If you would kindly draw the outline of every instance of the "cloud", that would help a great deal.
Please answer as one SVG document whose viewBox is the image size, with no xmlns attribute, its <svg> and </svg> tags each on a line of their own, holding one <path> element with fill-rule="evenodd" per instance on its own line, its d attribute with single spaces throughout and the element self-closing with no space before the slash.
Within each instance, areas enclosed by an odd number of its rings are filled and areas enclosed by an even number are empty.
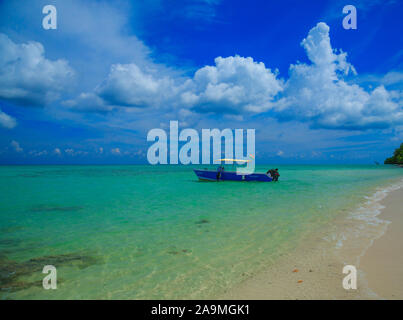
<svg viewBox="0 0 403 320">
<path fill-rule="evenodd" d="M 381 81 L 386 85 L 403 84 L 403 72 L 393 71 L 391 71 L 384 75 Z"/>
<path fill-rule="evenodd" d="M 111 151 L 112 154 L 116 155 L 120 155 L 121 153 L 120 149 L 118 148 L 112 148 Z"/>
<path fill-rule="evenodd" d="M 14 128 L 17 124 L 16 120 L 12 117 L 8 115 L 0 110 L 0 126 L 2 126 L 8 129 L 10 129 Z"/>
<path fill-rule="evenodd" d="M 307 38 L 303 40 L 301 44 L 305 49 L 312 64 L 304 64 L 300 63 L 290 66 L 290 76 L 285 85 L 283 96 L 276 104 L 275 112 L 282 120 L 296 119 L 302 121 L 309 121 L 313 127 L 318 127 L 332 129 L 354 129 L 385 128 L 397 123 L 403 123 L 403 112 L 396 99 L 394 94 L 388 91 L 382 85 L 369 92 L 355 84 L 348 84 L 342 77 L 350 72 L 355 73 L 354 69 L 346 60 L 346 53 L 336 53 L 330 45 L 329 28 L 325 23 L 318 23 L 316 27 L 311 29 Z"/>
<path fill-rule="evenodd" d="M 93 92 L 83 93 L 77 98 L 65 103 L 78 110 L 105 112 L 121 107 L 133 107 L 142 109 L 174 111 L 179 118 L 187 109 L 192 118 L 201 113 L 213 113 L 241 117 L 264 113 L 281 121 L 298 121 L 307 123 L 314 128 L 353 130 L 364 130 L 372 128 L 385 128 L 403 123 L 403 113 L 402 109 L 403 91 L 389 90 L 382 84 L 373 89 L 366 90 L 357 83 L 352 83 L 357 75 L 354 66 L 347 61 L 347 53 L 332 48 L 330 40 L 329 28 L 325 23 L 321 22 L 310 30 L 306 38 L 302 40 L 301 45 L 304 49 L 310 62 L 290 65 L 288 79 L 278 78 L 278 72 L 269 68 L 262 62 L 257 62 L 251 57 L 232 56 L 215 58 L 214 65 L 201 67 L 191 76 L 185 77 L 169 73 L 162 73 L 158 66 L 133 64 L 113 64 L 107 77 Z M 401 73 L 392 71 L 383 76 L 384 85 L 401 82 Z"/>
<path fill-rule="evenodd" d="M 282 90 L 283 83 L 276 78 L 276 73 L 265 67 L 264 63 L 260 62 L 256 62 L 250 57 L 246 58 L 238 56 L 231 56 L 226 58 L 218 57 L 215 60 L 215 66 L 206 66 L 198 70 L 188 84 L 189 88 L 182 93 L 181 97 L 184 104 L 190 106 L 198 112 L 220 112 L 237 114 L 247 112 L 259 113 L 266 111 L 271 108 L 274 96 Z"/>
<path fill-rule="evenodd" d="M 65 60 L 60 60 L 52 61 L 45 58 L 43 45 L 38 42 L 31 41 L 27 43 L 16 44 L 4 34 L 0 33 L 0 98 L 14 102 L 18 104 L 32 106 L 41 106 L 58 97 L 59 93 L 64 90 L 67 83 L 72 77 L 74 73 Z"/>
<path fill-rule="evenodd" d="M 142 13 L 135 17 L 141 19 L 146 19 L 151 17 L 155 19 L 155 17 L 164 21 L 172 21 L 191 20 L 193 23 L 192 28 L 203 28 L 204 25 L 215 21 L 218 21 L 216 11 L 216 7 L 223 1 L 219 0 L 187 0 L 165 1 L 158 0 L 154 1 L 138 1 L 134 2 L 135 12 Z"/>
<path fill-rule="evenodd" d="M 48 151 L 46 150 L 39 151 L 33 150 L 29 152 L 29 154 L 35 157 L 39 157 L 48 155 Z"/>
<path fill-rule="evenodd" d="M 85 151 L 77 150 L 72 149 L 74 148 L 68 148 L 64 150 L 65 153 L 70 156 L 83 156 L 88 155 L 89 152 Z"/>
<path fill-rule="evenodd" d="M 271 109 L 274 96 L 282 90 L 283 82 L 277 79 L 275 74 L 261 62 L 256 62 L 250 57 L 233 56 L 224 58 L 218 56 L 215 60 L 215 66 L 206 66 L 198 70 L 192 78 L 174 77 L 167 75 L 161 76 L 157 70 L 142 70 L 135 64 L 117 64 L 112 66 L 109 75 L 96 89 L 94 93 L 83 93 L 77 99 L 65 102 L 71 106 L 86 106 L 86 110 L 102 111 L 115 106 L 145 108 L 169 108 L 181 106 L 202 113 L 210 112 L 234 114 L 239 114 L 247 112 L 258 113 Z M 92 103 L 85 102 L 83 98 L 91 98 Z"/>
<path fill-rule="evenodd" d="M 113 65 L 107 78 L 96 90 L 97 95 L 103 99 L 109 105 L 124 106 L 141 108 L 148 107 L 158 107 L 167 102 L 173 97 L 178 90 L 175 85 L 173 79 L 167 76 L 161 77 L 158 73 L 146 72 L 142 71 L 135 63 L 123 65 L 119 64 Z"/>
<path fill-rule="evenodd" d="M 23 148 L 21 148 L 19 142 L 18 142 L 14 140 L 13 141 L 12 140 L 10 144 L 14 149 L 15 151 L 19 153 L 23 152 Z"/>
<path fill-rule="evenodd" d="M 384 74 L 362 74 L 353 80 L 354 83 L 365 86 L 371 89 L 378 86 L 382 85 L 389 90 L 392 95 L 398 93 L 403 94 L 403 71 L 391 71 Z"/>
<path fill-rule="evenodd" d="M 81 93 L 77 98 L 68 100 L 62 101 L 62 105 L 69 107 L 71 110 L 79 112 L 98 112 L 102 113 L 111 111 L 115 108 L 111 105 L 107 105 L 105 101 L 100 97 L 96 94 L 92 92 L 88 93 Z"/>
<path fill-rule="evenodd" d="M 222 0 L 197 0 L 195 1 L 183 1 L 185 2 L 180 1 L 178 4 L 178 10 L 175 10 L 175 14 L 172 18 L 180 19 L 187 18 L 185 19 L 197 20 L 200 24 L 200 21 L 211 22 L 216 19 L 216 10 L 215 6 L 217 6 Z"/>
<path fill-rule="evenodd" d="M 47 45 L 52 53 L 57 53 L 67 57 L 77 71 L 83 70 L 87 72 L 79 73 L 81 87 L 105 74 L 112 63 L 118 61 L 126 63 L 133 61 L 143 64 L 151 63 L 149 56 L 151 51 L 132 31 L 133 27 L 142 17 L 143 12 L 139 11 L 134 22 L 131 15 L 138 13 L 131 9 L 139 4 L 134 2 L 123 0 L 116 1 L 52 0 L 52 4 L 57 8 L 58 20 L 58 27 L 56 31 L 40 32 L 43 7 L 46 3 L 42 1 L 20 0 L 16 2 L 0 3 L 0 28 L 16 38 L 30 39 L 34 38 Z"/>
<path fill-rule="evenodd" d="M 54 150 L 54 154 L 59 155 L 61 155 L 61 150 L 59 148 L 55 148 Z"/>
<path fill-rule="evenodd" d="M 75 153 L 74 149 L 69 148 L 64 150 L 66 154 L 70 155 L 74 155 Z"/>
</svg>

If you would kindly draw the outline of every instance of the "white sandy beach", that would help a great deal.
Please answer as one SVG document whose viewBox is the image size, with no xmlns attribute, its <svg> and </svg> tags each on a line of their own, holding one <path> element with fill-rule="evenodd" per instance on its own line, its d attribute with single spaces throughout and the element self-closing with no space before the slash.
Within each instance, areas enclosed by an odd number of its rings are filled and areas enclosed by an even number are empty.
<svg viewBox="0 0 403 320">
<path fill-rule="evenodd" d="M 403 299 L 403 189 L 390 193 L 382 203 L 385 207 L 379 217 L 380 219 L 387 220 L 391 222 L 388 226 L 386 233 L 375 241 L 371 247 L 366 252 L 360 260 L 360 269 L 364 272 L 368 282 L 368 286 L 382 298 L 389 299 Z"/>
<path fill-rule="evenodd" d="M 354 214 L 358 217 L 345 217 L 335 222 L 333 226 L 326 228 L 308 239 L 304 239 L 296 250 L 280 258 L 276 263 L 260 274 L 252 275 L 246 280 L 227 292 L 220 298 L 227 299 L 403 299 L 403 252 L 402 248 L 403 238 L 403 187 L 397 190 L 393 188 L 385 192 L 377 193 L 369 203 Z M 342 272 L 344 265 L 355 265 L 358 271 L 357 290 L 345 290 L 342 285 L 342 281 L 345 276 Z M 361 213 L 365 213 L 366 219 L 361 219 Z M 387 196 L 379 202 L 379 197 Z"/>
</svg>

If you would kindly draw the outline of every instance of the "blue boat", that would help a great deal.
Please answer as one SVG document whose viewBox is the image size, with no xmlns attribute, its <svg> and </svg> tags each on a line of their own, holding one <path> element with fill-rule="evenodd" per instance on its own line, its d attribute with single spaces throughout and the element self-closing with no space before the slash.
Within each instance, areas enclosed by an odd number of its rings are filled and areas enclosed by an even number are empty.
<svg viewBox="0 0 403 320">
<path fill-rule="evenodd" d="M 198 178 L 202 181 L 250 181 L 269 182 L 274 181 L 270 175 L 263 173 L 239 174 L 235 171 L 226 171 L 223 166 L 219 166 L 217 170 L 210 170 L 206 169 L 202 170 L 194 169 L 194 171 Z M 238 161 L 247 162 L 247 160 L 225 159 L 221 159 L 217 161 L 227 161 L 231 160 Z"/>
</svg>

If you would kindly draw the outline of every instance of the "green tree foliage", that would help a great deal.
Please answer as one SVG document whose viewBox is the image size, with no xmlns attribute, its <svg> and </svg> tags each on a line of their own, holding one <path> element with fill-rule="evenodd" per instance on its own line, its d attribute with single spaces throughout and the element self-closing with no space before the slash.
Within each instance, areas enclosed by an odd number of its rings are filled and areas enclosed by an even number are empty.
<svg viewBox="0 0 403 320">
<path fill-rule="evenodd" d="M 402 143 L 399 148 L 397 148 L 394 152 L 393 156 L 389 158 L 388 158 L 383 162 L 386 164 L 398 164 L 403 165 L 403 143 Z"/>
</svg>

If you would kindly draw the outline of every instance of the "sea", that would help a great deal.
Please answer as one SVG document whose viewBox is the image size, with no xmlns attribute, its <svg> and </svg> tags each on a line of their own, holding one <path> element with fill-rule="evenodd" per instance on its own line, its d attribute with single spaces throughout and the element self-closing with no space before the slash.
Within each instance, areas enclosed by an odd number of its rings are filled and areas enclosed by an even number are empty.
<svg viewBox="0 0 403 320">
<path fill-rule="evenodd" d="M 243 281 L 245 273 L 258 272 L 275 263 L 280 256 L 293 250 L 308 235 L 316 232 L 347 212 L 353 213 L 374 194 L 403 180 L 403 170 L 394 166 L 378 165 L 275 165 L 257 165 L 256 172 L 265 172 L 271 168 L 278 168 L 280 173 L 279 182 L 200 182 L 192 170 L 206 166 L 164 165 L 156 166 L 146 165 L 0 166 L 0 299 L 213 299 Z M 54 266 L 57 273 L 57 289 L 44 290 L 42 281 L 48 275 L 42 271 L 46 265 Z"/>
</svg>

